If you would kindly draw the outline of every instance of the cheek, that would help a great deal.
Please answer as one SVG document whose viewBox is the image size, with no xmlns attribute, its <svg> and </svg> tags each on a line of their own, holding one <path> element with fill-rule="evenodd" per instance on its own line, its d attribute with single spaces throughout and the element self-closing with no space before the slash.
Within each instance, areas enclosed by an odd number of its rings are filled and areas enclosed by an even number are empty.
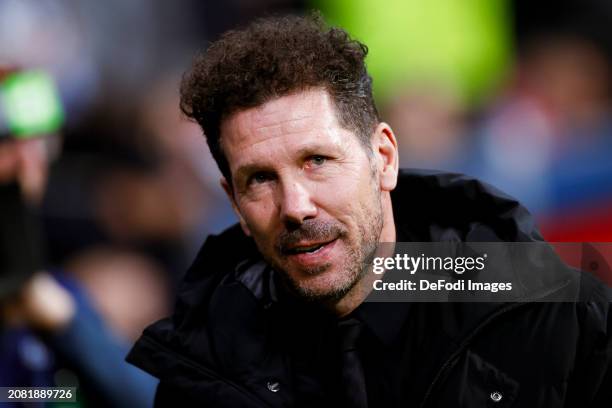
<svg viewBox="0 0 612 408">
<path fill-rule="evenodd" d="M 273 232 L 277 228 L 278 218 L 276 208 L 273 203 L 267 200 L 260 200 L 262 201 L 251 202 L 240 205 L 240 212 L 244 220 L 249 228 L 255 239 L 259 240 L 264 239 L 269 239 L 274 236 Z"/>
<path fill-rule="evenodd" d="M 371 210 L 372 204 L 376 193 L 373 188 L 370 173 L 359 174 L 354 177 L 317 187 L 320 199 L 320 206 L 337 219 L 346 224 L 354 227 L 357 224 L 361 224 L 366 216 L 365 212 Z"/>
<path fill-rule="evenodd" d="M 365 192 L 371 192 L 372 179 L 370 161 L 365 157 L 359 157 L 349 161 L 344 161 L 339 164 L 332 167 L 324 172 L 320 182 L 315 185 L 317 195 L 331 201 L 353 203 L 363 200 Z"/>
</svg>

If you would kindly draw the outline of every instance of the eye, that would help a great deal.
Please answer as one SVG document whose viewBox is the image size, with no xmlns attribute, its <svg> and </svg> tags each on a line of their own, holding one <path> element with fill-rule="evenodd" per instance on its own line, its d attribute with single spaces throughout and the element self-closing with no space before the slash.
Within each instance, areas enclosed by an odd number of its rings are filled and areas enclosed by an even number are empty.
<svg viewBox="0 0 612 408">
<path fill-rule="evenodd" d="M 262 184 L 266 182 L 271 180 L 272 178 L 271 174 L 264 172 L 257 172 L 251 176 L 249 180 L 249 184 Z"/>
<path fill-rule="evenodd" d="M 320 155 L 312 155 L 314 156 L 310 156 L 308 160 L 310 164 L 314 167 L 322 166 L 327 161 L 327 157 Z"/>
</svg>

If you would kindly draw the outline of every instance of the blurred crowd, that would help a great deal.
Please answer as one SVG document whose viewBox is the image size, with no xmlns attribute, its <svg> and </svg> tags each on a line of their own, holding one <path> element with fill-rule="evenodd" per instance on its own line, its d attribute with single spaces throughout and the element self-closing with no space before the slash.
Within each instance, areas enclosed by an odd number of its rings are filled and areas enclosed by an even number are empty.
<svg viewBox="0 0 612 408">
<path fill-rule="evenodd" d="M 79 385 L 82 406 L 150 406 L 156 384 L 151 377 L 122 361 L 128 348 L 146 325 L 170 312 L 175 288 L 205 237 L 236 222 L 219 183 L 220 175 L 198 127 L 182 118 L 178 107 L 180 78 L 195 54 L 228 29 L 268 13 L 303 13 L 317 7 L 331 24 L 340 24 L 370 48 L 368 63 L 381 116 L 396 131 L 402 167 L 422 167 L 461 172 L 484 179 L 522 201 L 536 217 L 546 238 L 552 241 L 612 241 L 612 3 L 606 0 L 408 1 L 341 0 L 329 1 L 266 0 L 185 1 L 0 0 L 0 81 L 10 73 L 37 69 L 48 73 L 55 82 L 63 113 L 62 127 L 51 134 L 26 140 L 0 139 L 0 182 L 18 181 L 27 203 L 38 208 L 45 257 L 43 269 L 2 301 L 8 305 L 0 323 L 0 386 Z"/>
</svg>

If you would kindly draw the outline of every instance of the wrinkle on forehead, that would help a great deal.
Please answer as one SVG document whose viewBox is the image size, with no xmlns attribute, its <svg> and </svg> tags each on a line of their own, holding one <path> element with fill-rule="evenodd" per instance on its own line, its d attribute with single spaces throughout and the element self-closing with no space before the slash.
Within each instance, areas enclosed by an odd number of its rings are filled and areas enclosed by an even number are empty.
<svg viewBox="0 0 612 408">
<path fill-rule="evenodd" d="M 315 89 L 285 96 L 268 102 L 261 106 L 238 112 L 228 118 L 222 125 L 222 132 L 225 136 L 225 143 L 232 143 L 233 147 L 238 151 L 281 136 L 293 135 L 298 136 L 302 133 L 313 132 L 328 132 L 338 125 L 334 107 L 327 92 L 321 89 Z"/>
<path fill-rule="evenodd" d="M 309 126 L 312 115 L 305 115 L 301 117 L 288 119 L 281 121 L 273 121 L 266 123 L 266 120 L 258 122 L 253 130 L 254 135 L 263 137 L 270 136 L 275 136 L 288 133 L 298 133 L 303 131 L 307 131 Z"/>
</svg>

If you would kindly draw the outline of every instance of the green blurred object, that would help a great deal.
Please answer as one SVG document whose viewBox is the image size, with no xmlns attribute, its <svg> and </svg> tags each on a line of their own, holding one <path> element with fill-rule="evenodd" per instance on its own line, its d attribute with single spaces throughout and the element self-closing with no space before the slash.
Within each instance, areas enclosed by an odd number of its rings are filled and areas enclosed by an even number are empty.
<svg viewBox="0 0 612 408">
<path fill-rule="evenodd" d="M 46 72 L 35 70 L 12 73 L 0 83 L 0 97 L 2 101 L 4 120 L 11 136 L 18 138 L 27 138 L 56 132 L 62 125 L 64 118 L 64 114 L 56 86 L 52 78 Z"/>
<path fill-rule="evenodd" d="M 414 85 L 421 86 L 430 84 L 447 87 L 469 104 L 479 103 L 502 80 L 511 56 L 511 43 L 510 8 L 507 0 L 333 0 L 314 0 L 312 5 L 321 11 L 330 24 L 343 27 L 355 38 L 365 43 L 371 51 L 367 60 L 369 72 L 373 77 L 376 97 L 380 100 L 394 95 L 396 90 Z"/>
</svg>

